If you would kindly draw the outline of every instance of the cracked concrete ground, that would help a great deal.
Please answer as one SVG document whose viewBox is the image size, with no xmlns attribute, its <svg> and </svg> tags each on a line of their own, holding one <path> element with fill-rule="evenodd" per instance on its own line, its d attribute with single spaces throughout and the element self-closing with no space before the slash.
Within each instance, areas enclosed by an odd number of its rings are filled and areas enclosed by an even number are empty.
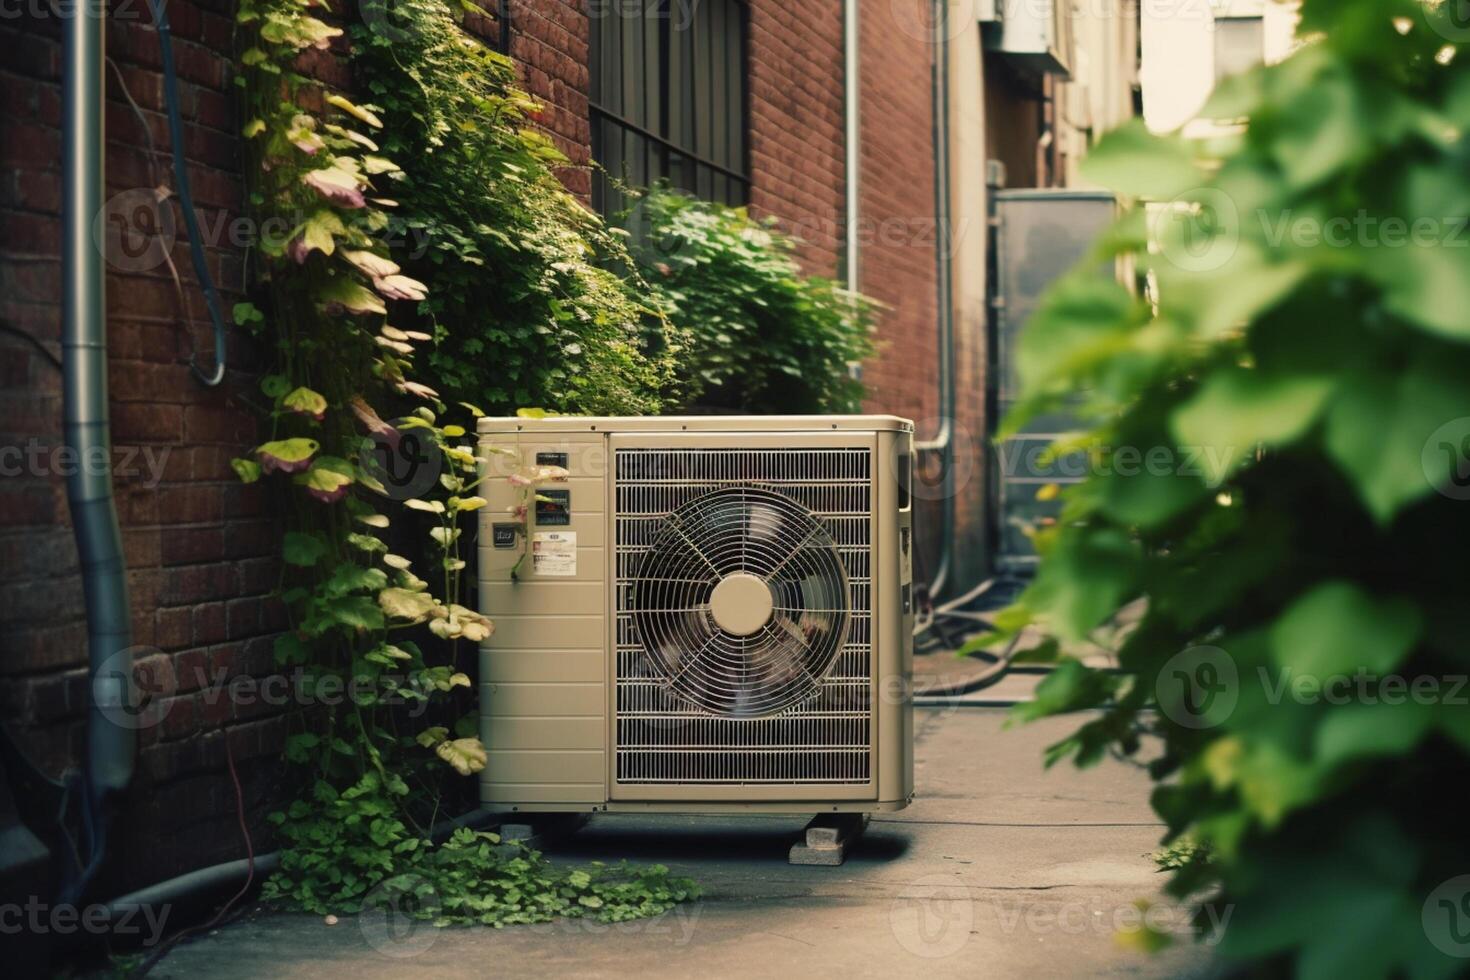
<svg viewBox="0 0 1470 980">
<path fill-rule="evenodd" d="M 311 915 L 261 915 L 181 946 L 156 967 L 153 976 L 185 978 L 372 978 L 561 975 L 638 978 L 735 975 L 1067 977 L 1093 976 L 1204 977 L 1216 972 L 1208 951 L 1181 933 L 1181 941 L 1153 958 L 1121 948 L 1112 932 L 1135 921 L 1137 899 L 1158 899 L 1162 879 L 1149 858 L 1163 831 L 1146 803 L 1150 784 L 1143 772 L 1115 762 L 1081 773 L 1067 765 L 1043 773 L 1040 750 L 1076 727 L 1075 718 L 1004 730 L 1005 711 L 986 708 L 922 709 L 917 714 L 916 803 L 901 813 L 877 816 L 844 867 L 791 867 L 786 852 L 802 830 L 803 818 L 602 816 L 553 850 L 556 861 L 656 861 L 700 881 L 706 896 L 657 920 L 611 926 L 579 921 L 504 929 L 421 927 L 389 936 L 382 923 L 345 917 L 334 927 Z M 1184 911 L 1160 904 L 1154 923 L 1182 931 Z"/>
</svg>

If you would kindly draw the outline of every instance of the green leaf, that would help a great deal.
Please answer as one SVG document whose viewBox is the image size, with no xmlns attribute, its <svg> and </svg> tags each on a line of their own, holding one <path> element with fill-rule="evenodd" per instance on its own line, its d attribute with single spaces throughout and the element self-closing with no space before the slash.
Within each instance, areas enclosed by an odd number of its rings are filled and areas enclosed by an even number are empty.
<svg viewBox="0 0 1470 980">
<path fill-rule="evenodd" d="M 435 747 L 435 752 L 443 760 L 454 768 L 460 775 L 466 776 L 482 771 L 488 762 L 488 754 L 478 738 L 459 738 L 440 742 Z"/>
<path fill-rule="evenodd" d="M 319 286 L 316 296 L 317 303 L 328 311 L 342 310 L 354 314 L 386 314 L 386 306 L 378 295 L 354 280 L 343 276 L 337 276 Z"/>
<path fill-rule="evenodd" d="M 1131 196 L 1158 201 L 1170 199 L 1203 183 L 1203 175 L 1195 165 L 1187 145 L 1181 139 L 1151 134 L 1141 119 L 1134 119 L 1108 132 L 1083 160 L 1082 171 L 1087 180 Z"/>
<path fill-rule="evenodd" d="M 296 476 L 293 482 L 304 487 L 313 498 L 325 503 L 334 503 L 344 498 L 348 492 L 348 488 L 355 480 L 354 469 L 350 463 L 337 457 L 323 456 L 315 461 L 308 472 Z"/>
<path fill-rule="evenodd" d="M 421 747 L 432 748 L 448 738 L 448 729 L 443 726 L 433 726 L 426 729 L 414 737 L 416 741 Z"/>
<path fill-rule="evenodd" d="M 1317 419 L 1333 389 L 1332 378 L 1270 374 L 1263 371 L 1234 368 L 1210 373 L 1195 396 L 1175 411 L 1171 419 L 1174 436 L 1183 446 L 1199 451 L 1207 468 L 1206 482 L 1216 486 L 1260 446 L 1281 446 L 1299 439 Z"/>
<path fill-rule="evenodd" d="M 377 115 L 367 109 L 356 105 L 340 95 L 333 94 L 324 99 L 327 103 L 345 111 L 359 120 L 375 128 L 381 129 L 383 124 Z"/>
<path fill-rule="evenodd" d="M 283 544 L 283 558 L 289 564 L 301 567 L 310 567 L 315 566 L 328 549 L 325 543 L 318 535 L 290 531 L 285 534 Z"/>
<path fill-rule="evenodd" d="M 254 323 L 264 322 L 264 314 L 249 302 L 235 303 L 232 309 L 232 321 L 239 326 L 244 326 Z M 265 379 L 261 379 L 263 385 Z"/>
<path fill-rule="evenodd" d="M 323 420 L 327 409 L 327 401 L 322 395 L 306 387 L 298 387 L 283 397 L 281 403 L 283 408 L 293 413 L 306 416 L 318 421 Z"/>
<path fill-rule="evenodd" d="M 273 399 L 279 399 L 291 390 L 291 384 L 285 376 L 278 374 L 268 374 L 261 378 L 260 385 L 262 393 Z"/>
<path fill-rule="evenodd" d="M 1422 618 L 1413 604 L 1402 598 L 1378 598 L 1345 581 L 1331 581 L 1318 586 L 1285 609 L 1270 631 L 1272 653 L 1277 665 L 1317 678 L 1352 676 L 1360 671 L 1381 676 L 1395 669 L 1409 653 L 1422 631 Z"/>
<path fill-rule="evenodd" d="M 308 252 L 314 250 L 320 251 L 327 256 L 335 252 L 337 238 L 347 234 L 347 229 L 341 220 L 334 212 L 324 209 L 318 209 L 299 227 L 298 232 Z"/>
<path fill-rule="evenodd" d="M 425 593 L 412 591 L 401 588 L 390 588 L 382 591 L 378 597 L 378 602 L 384 613 L 393 619 L 420 620 L 432 613 L 437 605 L 433 597 Z"/>
<path fill-rule="evenodd" d="M 256 448 L 255 452 L 265 472 L 269 473 L 277 471 L 288 473 L 302 472 L 308 468 L 311 460 L 320 448 L 319 442 L 304 437 L 269 442 Z"/>
<path fill-rule="evenodd" d="M 1135 587 L 1138 553 L 1136 544 L 1121 530 L 1101 529 L 1064 535 L 1045 558 L 1024 598 L 1026 605 L 1064 640 L 1084 640 L 1090 631 L 1112 615 Z"/>
<path fill-rule="evenodd" d="M 372 554 L 386 552 L 388 546 L 378 538 L 371 535 L 356 533 L 347 534 L 347 542 L 359 550 Z"/>
<path fill-rule="evenodd" d="M 1395 370 L 1368 368 L 1350 376 L 1327 411 L 1325 444 L 1330 455 L 1351 479 L 1358 495 L 1379 524 L 1388 524 L 1404 507 L 1433 492 L 1431 478 L 1449 472 L 1454 453 L 1443 457 L 1430 439 L 1446 424 L 1468 415 L 1464 393 L 1464 359 L 1422 353 L 1406 366 Z M 1437 469 L 1426 471 L 1426 455 Z"/>
<path fill-rule="evenodd" d="M 384 625 L 383 614 L 369 596 L 343 596 L 327 603 L 328 614 L 340 624 L 361 632 L 375 632 L 381 630 Z"/>
<path fill-rule="evenodd" d="M 262 473 L 261 465 L 253 460 L 239 458 L 231 459 L 231 467 L 242 483 L 251 484 L 258 481 Z"/>
<path fill-rule="evenodd" d="M 1315 753 L 1317 762 L 1324 766 L 1333 766 L 1352 760 L 1370 757 L 1400 756 L 1409 754 L 1432 727 L 1435 720 L 1434 707 L 1409 697 L 1405 681 L 1405 691 L 1393 697 L 1402 703 L 1391 704 L 1384 701 L 1382 691 L 1374 692 L 1375 701 L 1334 705 L 1317 731 Z"/>
<path fill-rule="evenodd" d="M 1090 669 L 1074 658 L 1064 658 L 1051 670 L 1037 687 L 1032 701 L 1017 705 L 1012 716 L 1021 721 L 1028 721 L 1055 714 L 1096 706 L 1107 693 L 1107 683 L 1104 675 Z"/>
</svg>

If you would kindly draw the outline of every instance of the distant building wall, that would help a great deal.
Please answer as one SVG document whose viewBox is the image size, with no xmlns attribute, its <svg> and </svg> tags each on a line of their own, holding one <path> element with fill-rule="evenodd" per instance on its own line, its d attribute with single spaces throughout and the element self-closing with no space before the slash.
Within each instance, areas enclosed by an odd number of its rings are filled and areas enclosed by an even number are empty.
<svg viewBox="0 0 1470 980">
<path fill-rule="evenodd" d="M 1177 131 L 1196 118 L 1215 88 L 1217 71 L 1217 33 L 1219 22 L 1229 18 L 1260 18 L 1260 60 L 1270 64 L 1284 59 L 1292 50 L 1298 5 L 1274 0 L 1229 0 L 1215 5 L 1197 0 L 1143 0 L 1141 11 L 1141 61 L 1139 73 L 1145 122 L 1154 132 Z"/>
</svg>

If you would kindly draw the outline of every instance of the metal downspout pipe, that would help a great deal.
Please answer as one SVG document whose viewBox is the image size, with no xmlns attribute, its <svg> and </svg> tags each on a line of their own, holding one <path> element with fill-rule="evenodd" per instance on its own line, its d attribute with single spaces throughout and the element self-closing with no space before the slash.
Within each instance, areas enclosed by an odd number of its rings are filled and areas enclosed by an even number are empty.
<svg viewBox="0 0 1470 980">
<path fill-rule="evenodd" d="M 860 194 L 861 190 L 860 113 L 861 98 L 860 19 L 860 0 L 845 0 L 844 10 L 845 148 L 845 278 L 848 289 L 854 293 L 860 292 Z"/>
<path fill-rule="evenodd" d="M 63 226 L 62 261 L 64 442 L 79 462 L 67 478 L 67 495 L 83 582 L 87 620 L 90 691 L 85 775 L 94 814 L 106 798 L 126 788 L 134 774 L 135 734 L 118 724 L 119 711 L 129 707 L 132 664 L 130 610 L 120 529 L 113 497 L 107 373 L 105 268 L 102 243 L 93 241 L 93 222 L 101 212 L 104 189 L 104 73 L 105 17 L 102 6 L 89 6 L 64 21 L 63 68 Z"/>
<path fill-rule="evenodd" d="M 953 245 L 951 232 L 949 115 L 950 111 L 950 61 L 949 0 L 932 0 L 935 51 L 933 94 L 933 113 L 936 226 L 936 275 L 937 287 L 940 427 L 934 438 L 915 443 L 915 452 L 932 452 L 940 455 L 943 475 L 940 490 L 942 497 L 940 557 L 928 584 L 931 598 L 943 594 L 951 572 L 956 513 L 954 474 L 955 419 L 956 405 L 954 370 L 954 316 L 952 283 Z"/>
</svg>

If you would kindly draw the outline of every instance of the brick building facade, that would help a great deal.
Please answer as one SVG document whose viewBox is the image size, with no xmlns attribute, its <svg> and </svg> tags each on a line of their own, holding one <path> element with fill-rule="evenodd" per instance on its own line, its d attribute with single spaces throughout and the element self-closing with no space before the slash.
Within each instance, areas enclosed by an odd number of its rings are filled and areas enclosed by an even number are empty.
<svg viewBox="0 0 1470 980">
<path fill-rule="evenodd" d="M 242 855 L 225 757 L 226 741 L 238 766 L 258 847 L 269 840 L 263 817 L 280 799 L 282 722 L 199 690 L 199 680 L 270 672 L 272 639 L 284 620 L 276 601 L 278 533 L 258 491 L 235 481 L 228 460 L 255 442 L 255 350 L 238 332 L 230 335 L 229 375 L 217 389 L 197 384 L 186 363 L 196 344 L 209 363 L 209 327 L 181 230 L 172 253 L 187 295 L 182 309 L 167 269 L 108 269 L 108 330 L 116 489 L 128 567 L 134 638 L 154 675 L 178 679 L 165 724 L 140 731 L 138 773 L 116 830 L 119 839 L 148 843 L 115 854 L 106 883 L 121 889 Z M 80 579 L 65 498 L 60 375 L 60 21 L 29 16 L 0 22 L 0 446 L 6 447 L 0 500 L 0 713 L 23 750 L 50 775 L 80 764 L 88 695 Z M 866 368 L 870 410 L 920 418 L 931 431 L 939 414 L 932 69 L 936 50 L 922 30 L 931 0 L 862 0 L 860 288 L 888 306 L 881 328 L 882 354 Z M 801 236 L 803 261 L 812 272 L 841 276 L 846 214 L 844 28 L 842 4 L 749 0 L 747 74 L 750 205 Z M 208 262 L 228 305 L 243 288 L 242 250 L 227 231 L 242 205 L 240 126 L 232 82 L 233 0 L 176 0 L 170 6 L 182 91 L 186 150 L 196 205 L 204 218 Z M 158 42 L 142 0 L 112 0 L 107 42 L 107 195 L 124 195 L 171 183 Z M 539 120 L 572 160 L 563 180 L 578 195 L 590 195 L 589 16 L 611 5 L 569 0 L 514 0 L 510 51 L 545 109 Z M 969 433 L 980 432 L 973 374 L 962 377 Z M 323 55 L 315 69 L 346 89 L 352 84 L 344 65 Z M 499 26 L 490 15 L 471 19 L 471 27 L 494 42 Z M 145 124 L 158 150 L 150 162 Z"/>
</svg>

